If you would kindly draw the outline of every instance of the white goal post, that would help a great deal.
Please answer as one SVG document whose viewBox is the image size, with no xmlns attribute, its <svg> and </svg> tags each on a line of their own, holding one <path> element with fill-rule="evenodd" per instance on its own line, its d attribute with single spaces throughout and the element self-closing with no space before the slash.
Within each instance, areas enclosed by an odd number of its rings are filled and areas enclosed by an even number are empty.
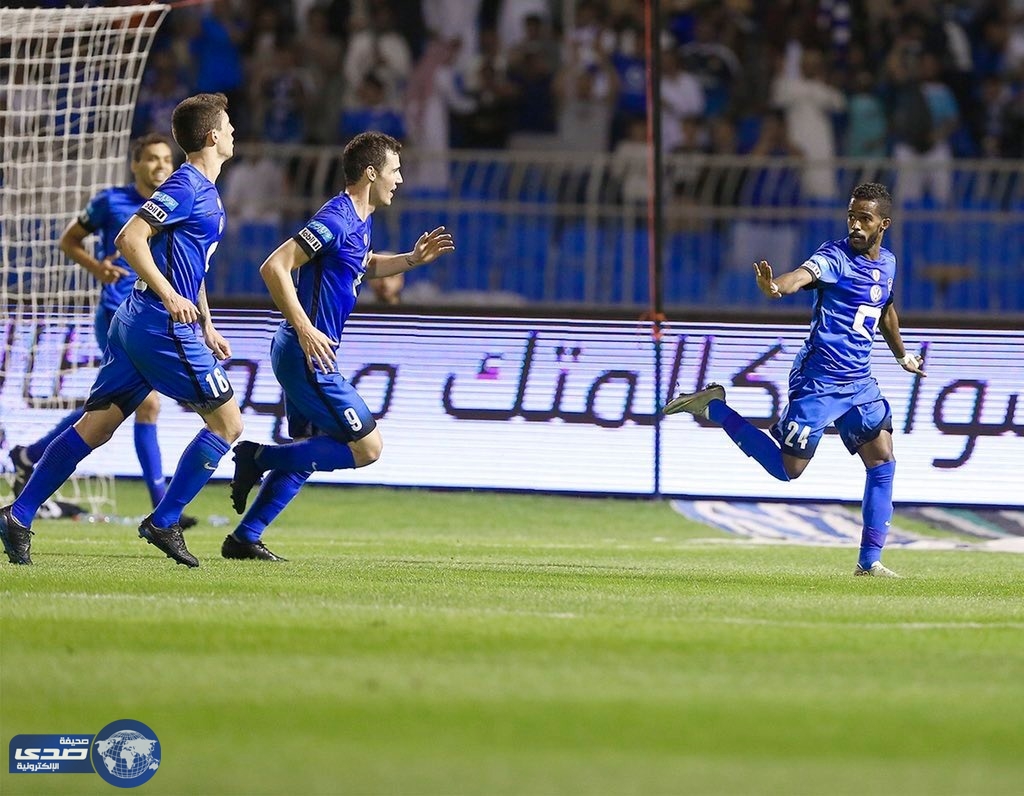
<svg viewBox="0 0 1024 796">
<path fill-rule="evenodd" d="M 0 446 L 10 447 L 13 432 L 25 443 L 42 434 L 66 412 L 83 404 L 92 377 L 83 372 L 76 380 L 76 370 L 93 372 L 98 356 L 91 327 L 100 287 L 96 280 L 61 253 L 58 244 L 62 231 L 97 191 L 126 181 L 132 121 L 148 52 L 170 6 L 156 4 L 102 8 L 0 8 L 0 311 Z M 5 417 L 16 406 L 38 408 L 39 428 L 5 427 Z"/>
</svg>

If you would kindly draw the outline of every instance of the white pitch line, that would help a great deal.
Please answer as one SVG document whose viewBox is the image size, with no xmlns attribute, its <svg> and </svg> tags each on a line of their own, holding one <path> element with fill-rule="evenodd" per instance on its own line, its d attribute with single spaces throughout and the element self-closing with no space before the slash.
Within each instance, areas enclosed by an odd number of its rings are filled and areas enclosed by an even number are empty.
<svg viewBox="0 0 1024 796">
<path fill-rule="evenodd" d="M 1024 630 L 1024 622 L 995 622 L 989 623 L 973 621 L 951 622 L 861 622 L 764 619 L 751 617 L 727 617 L 709 616 L 701 617 L 669 616 L 653 618 L 654 622 L 677 622 L 681 624 L 728 624 L 733 625 L 813 629 L 826 627 L 879 630 L 914 631 L 945 630 Z M 624 620 L 630 618 L 619 614 L 533 611 L 495 607 L 463 608 L 452 606 L 430 607 L 414 607 L 402 604 L 389 605 L 340 602 L 320 599 L 315 602 L 316 606 L 357 611 L 371 610 L 430 613 L 461 616 L 486 615 L 521 616 L 562 620 L 585 619 Z M 51 595 L 60 599 L 129 602 L 166 602 L 171 599 L 179 604 L 227 605 L 253 607 L 252 601 L 232 598 L 169 597 L 165 595 L 147 595 L 72 593 L 64 592 Z M 23 592 L 24 597 L 39 596 Z"/>
</svg>

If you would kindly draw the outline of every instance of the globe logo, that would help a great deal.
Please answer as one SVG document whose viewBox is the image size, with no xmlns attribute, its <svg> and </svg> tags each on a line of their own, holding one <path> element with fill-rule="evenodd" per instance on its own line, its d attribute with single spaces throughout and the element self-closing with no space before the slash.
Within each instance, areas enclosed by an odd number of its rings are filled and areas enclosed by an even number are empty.
<svg viewBox="0 0 1024 796">
<path fill-rule="evenodd" d="M 123 730 L 115 733 L 105 740 L 97 741 L 97 751 L 111 774 L 124 779 L 132 779 L 142 775 L 152 765 L 158 765 L 158 761 L 154 761 L 152 754 L 156 741 L 148 739 L 133 730 Z"/>
<path fill-rule="evenodd" d="M 149 780 L 159 767 L 161 754 L 159 741 L 153 731 L 144 724 L 131 720 L 121 720 L 110 724 L 97 734 L 93 747 L 93 764 L 98 774 L 110 784 L 120 787 L 135 787 Z"/>
</svg>

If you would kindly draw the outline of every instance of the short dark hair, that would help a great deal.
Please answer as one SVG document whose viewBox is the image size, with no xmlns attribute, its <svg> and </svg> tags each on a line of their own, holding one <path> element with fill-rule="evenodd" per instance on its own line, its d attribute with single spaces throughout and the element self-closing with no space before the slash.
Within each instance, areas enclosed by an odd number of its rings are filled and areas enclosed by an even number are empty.
<svg viewBox="0 0 1024 796">
<path fill-rule="evenodd" d="M 892 204 L 892 198 L 887 188 L 883 184 L 870 182 L 858 185 L 852 190 L 851 199 L 856 200 L 876 201 L 880 215 L 884 218 L 888 218 L 891 216 Z"/>
<path fill-rule="evenodd" d="M 400 154 L 402 146 L 398 140 L 389 135 L 378 132 L 365 132 L 357 135 L 347 144 L 343 152 L 343 163 L 346 185 L 353 185 L 359 181 L 368 167 L 372 166 L 379 171 L 384 167 L 388 152 Z"/>
<path fill-rule="evenodd" d="M 165 135 L 158 133 L 149 133 L 134 140 L 130 148 L 131 160 L 136 163 L 141 159 L 143 151 L 148 147 L 153 145 L 164 144 L 171 148 L 173 153 L 173 143 L 170 138 Z"/>
<path fill-rule="evenodd" d="M 228 101 L 224 93 L 202 93 L 187 98 L 178 104 L 172 114 L 172 131 L 174 139 L 186 154 L 199 151 L 204 147 L 207 134 L 220 126 L 222 112 L 226 112 Z"/>
</svg>

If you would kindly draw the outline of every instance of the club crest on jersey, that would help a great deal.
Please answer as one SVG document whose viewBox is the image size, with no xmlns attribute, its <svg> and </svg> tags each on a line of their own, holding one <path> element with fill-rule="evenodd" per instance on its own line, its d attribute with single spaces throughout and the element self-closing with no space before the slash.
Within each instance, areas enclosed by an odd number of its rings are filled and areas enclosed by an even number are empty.
<svg viewBox="0 0 1024 796">
<path fill-rule="evenodd" d="M 872 302 L 876 303 L 880 301 L 882 296 L 882 289 L 880 285 L 873 285 L 870 290 L 870 296 Z"/>
<path fill-rule="evenodd" d="M 313 220 L 306 225 L 306 228 L 311 231 L 325 244 L 329 243 L 334 239 L 334 235 L 327 226 L 320 222 Z"/>
<path fill-rule="evenodd" d="M 367 245 L 369 242 L 369 238 L 368 233 L 364 232 L 363 235 L 363 245 Z"/>
<path fill-rule="evenodd" d="M 163 223 L 168 218 L 168 212 L 153 201 L 147 201 L 140 209 L 150 216 L 159 223 Z"/>
<path fill-rule="evenodd" d="M 165 193 L 158 190 L 153 193 L 151 197 L 151 200 L 158 203 L 164 207 L 170 212 L 177 208 L 179 202 Z"/>
<path fill-rule="evenodd" d="M 877 269 L 873 269 L 871 273 L 871 277 L 873 281 L 878 282 L 881 277 L 881 272 Z"/>
</svg>

